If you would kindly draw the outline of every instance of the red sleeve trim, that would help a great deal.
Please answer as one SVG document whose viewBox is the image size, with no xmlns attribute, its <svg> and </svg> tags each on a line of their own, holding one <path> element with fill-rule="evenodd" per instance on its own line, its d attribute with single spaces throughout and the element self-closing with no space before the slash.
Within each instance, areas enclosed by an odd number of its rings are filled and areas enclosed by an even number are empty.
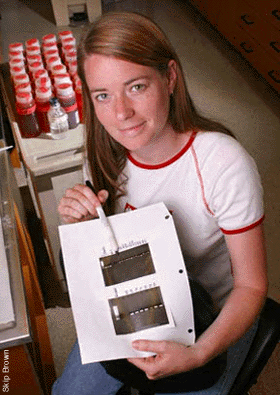
<svg viewBox="0 0 280 395">
<path fill-rule="evenodd" d="M 252 229 L 259 225 L 264 221 L 265 217 L 264 214 L 259 220 L 248 226 L 241 228 L 232 230 L 228 230 L 221 228 L 220 228 L 223 233 L 229 235 L 242 233 Z"/>
</svg>

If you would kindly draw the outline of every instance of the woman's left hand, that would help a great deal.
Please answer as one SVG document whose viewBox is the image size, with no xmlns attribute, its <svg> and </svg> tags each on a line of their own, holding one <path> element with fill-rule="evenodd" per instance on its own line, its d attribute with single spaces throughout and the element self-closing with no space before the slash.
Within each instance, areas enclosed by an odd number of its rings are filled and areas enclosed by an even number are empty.
<svg viewBox="0 0 280 395">
<path fill-rule="evenodd" d="M 157 355 L 144 358 L 131 358 L 127 360 L 145 372 L 148 379 L 153 380 L 188 371 L 201 366 L 205 363 L 203 354 L 195 344 L 189 347 L 182 344 L 168 341 L 159 341 L 137 340 L 132 343 L 133 348 L 140 351 L 154 352 Z"/>
</svg>

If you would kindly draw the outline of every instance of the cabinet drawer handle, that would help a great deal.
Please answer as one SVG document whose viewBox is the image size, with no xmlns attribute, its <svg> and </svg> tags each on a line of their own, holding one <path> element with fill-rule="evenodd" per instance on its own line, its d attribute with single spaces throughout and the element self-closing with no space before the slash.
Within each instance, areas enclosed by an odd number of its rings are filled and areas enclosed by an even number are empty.
<svg viewBox="0 0 280 395">
<path fill-rule="evenodd" d="M 240 43 L 241 48 L 247 53 L 251 53 L 253 52 L 253 48 L 249 45 L 246 49 L 246 45 L 247 43 L 245 42 L 241 42 L 243 43 Z"/>
<path fill-rule="evenodd" d="M 271 12 L 274 17 L 279 20 L 280 20 L 280 11 L 276 9 Z"/>
<path fill-rule="evenodd" d="M 249 15 L 247 14 L 245 14 L 241 16 L 241 18 L 247 25 L 251 25 L 255 23 L 254 21 L 248 19 Z"/>
<path fill-rule="evenodd" d="M 268 72 L 268 74 L 276 83 L 280 83 L 280 75 L 279 71 L 272 70 Z M 279 76 L 277 79 L 277 75 Z"/>
<path fill-rule="evenodd" d="M 274 42 L 270 42 L 270 46 L 278 53 L 280 53 L 280 44 L 276 41 Z"/>
</svg>

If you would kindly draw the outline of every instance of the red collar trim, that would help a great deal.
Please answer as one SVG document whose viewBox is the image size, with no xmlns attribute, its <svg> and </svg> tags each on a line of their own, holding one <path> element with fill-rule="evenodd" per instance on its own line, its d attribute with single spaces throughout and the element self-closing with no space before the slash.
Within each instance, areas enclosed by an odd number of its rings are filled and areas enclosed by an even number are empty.
<svg viewBox="0 0 280 395">
<path fill-rule="evenodd" d="M 197 132 L 193 131 L 186 145 L 174 156 L 168 160 L 159 164 L 153 165 L 144 164 L 136 160 L 132 157 L 130 153 L 128 153 L 127 157 L 134 165 L 144 169 L 153 170 L 160 169 L 164 167 L 168 166 L 176 161 L 189 149 L 193 142 L 196 136 Z"/>
</svg>

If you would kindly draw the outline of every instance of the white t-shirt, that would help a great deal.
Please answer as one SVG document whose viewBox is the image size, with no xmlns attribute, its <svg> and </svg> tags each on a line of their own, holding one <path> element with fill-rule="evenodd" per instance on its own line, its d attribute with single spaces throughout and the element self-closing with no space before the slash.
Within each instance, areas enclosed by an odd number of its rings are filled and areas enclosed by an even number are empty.
<svg viewBox="0 0 280 395">
<path fill-rule="evenodd" d="M 137 162 L 129 155 L 124 172 L 128 179 L 126 186 L 127 195 L 120 198 L 117 207 L 117 212 L 122 212 L 128 209 L 135 209 L 163 201 L 172 213 L 188 271 L 192 278 L 200 282 L 211 295 L 218 309 L 222 307 L 233 286 L 230 258 L 225 242 L 224 234 L 234 234 L 244 232 L 259 224 L 264 219 L 263 206 L 263 194 L 260 178 L 254 161 L 236 140 L 224 134 L 216 132 L 201 132 L 193 134 L 184 148 L 170 160 L 159 165 L 145 165 Z"/>
</svg>

